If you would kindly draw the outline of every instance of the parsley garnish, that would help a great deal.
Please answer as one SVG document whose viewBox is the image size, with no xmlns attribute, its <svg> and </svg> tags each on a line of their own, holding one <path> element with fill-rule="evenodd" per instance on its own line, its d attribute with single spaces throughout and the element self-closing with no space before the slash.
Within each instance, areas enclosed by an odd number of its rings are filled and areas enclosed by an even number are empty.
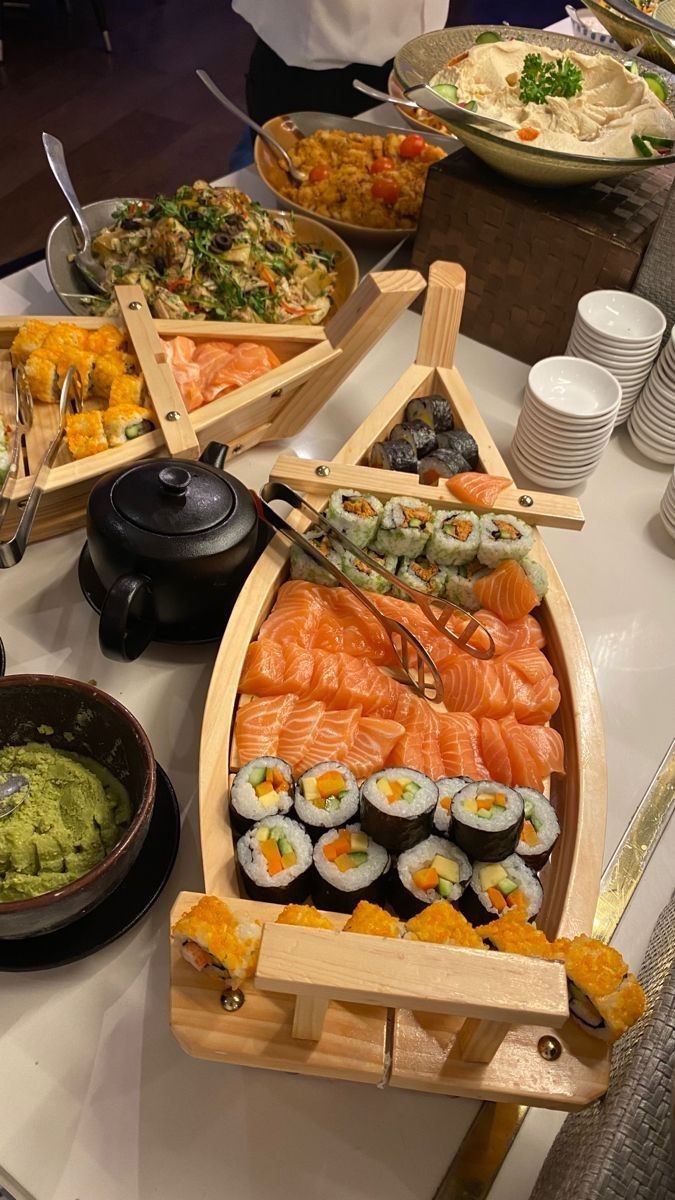
<svg viewBox="0 0 675 1200">
<path fill-rule="evenodd" d="M 527 54 L 525 58 L 520 80 L 519 98 L 525 103 L 544 104 L 549 97 L 554 96 L 570 98 L 582 91 L 582 71 L 573 64 L 569 58 L 559 58 L 552 62 L 544 62 L 539 54 Z"/>
</svg>

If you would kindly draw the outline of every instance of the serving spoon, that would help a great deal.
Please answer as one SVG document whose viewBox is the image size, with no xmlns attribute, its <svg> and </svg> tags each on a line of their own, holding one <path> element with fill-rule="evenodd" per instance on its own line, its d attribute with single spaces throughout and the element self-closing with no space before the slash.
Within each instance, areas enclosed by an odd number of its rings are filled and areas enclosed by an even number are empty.
<svg viewBox="0 0 675 1200">
<path fill-rule="evenodd" d="M 22 774 L 9 772 L 4 778 L 0 778 L 0 820 L 9 816 L 23 804 L 28 795 L 29 779 Z"/>
<path fill-rule="evenodd" d="M 296 167 L 286 149 L 271 135 L 259 125 L 246 113 L 233 103 L 217 86 L 207 72 L 202 69 L 197 69 L 196 74 L 200 80 L 220 103 L 229 111 L 255 132 L 282 161 L 285 169 L 296 184 L 303 184 L 306 180 L 306 174 Z"/>
<path fill-rule="evenodd" d="M 353 87 L 364 94 L 379 100 L 415 110 L 422 109 L 429 112 L 443 120 L 456 125 L 476 126 L 511 132 L 516 127 L 486 115 L 477 113 L 447 100 L 439 95 L 429 85 L 423 84 L 406 89 L 405 98 L 396 97 L 372 87 L 358 80 L 353 80 Z M 412 92 L 421 94 L 419 99 L 412 99 Z"/>
<path fill-rule="evenodd" d="M 91 233 L 70 177 L 65 159 L 64 147 L 60 140 L 49 133 L 43 132 L 42 139 L 48 163 L 70 209 L 73 220 L 73 233 L 77 247 L 72 259 L 86 282 L 93 291 L 103 295 L 108 294 L 103 282 L 105 274 L 103 267 L 95 259 L 91 250 Z"/>
</svg>

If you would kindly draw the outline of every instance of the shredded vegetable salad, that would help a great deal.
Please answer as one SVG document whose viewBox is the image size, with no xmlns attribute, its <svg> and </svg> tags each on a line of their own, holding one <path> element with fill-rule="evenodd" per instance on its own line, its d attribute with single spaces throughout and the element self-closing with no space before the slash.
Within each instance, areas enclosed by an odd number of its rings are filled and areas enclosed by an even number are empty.
<svg viewBox="0 0 675 1200">
<path fill-rule="evenodd" d="M 322 248 L 297 242 L 292 215 L 270 212 L 235 188 L 215 187 L 202 181 L 180 187 L 172 197 L 158 196 L 152 201 L 126 201 L 113 213 L 114 222 L 95 236 L 92 251 L 106 269 L 107 297 L 92 299 L 92 307 L 109 315 L 117 313 L 113 290 L 115 284 L 137 283 L 142 287 L 154 316 L 166 318 L 199 318 L 274 323 L 321 323 L 328 316 L 336 280 L 334 254 Z"/>
</svg>

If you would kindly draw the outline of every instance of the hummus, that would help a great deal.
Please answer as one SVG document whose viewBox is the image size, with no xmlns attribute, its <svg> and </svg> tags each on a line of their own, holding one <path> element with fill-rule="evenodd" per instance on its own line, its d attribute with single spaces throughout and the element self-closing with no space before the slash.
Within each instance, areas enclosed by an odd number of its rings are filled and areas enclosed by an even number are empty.
<svg viewBox="0 0 675 1200">
<path fill-rule="evenodd" d="M 118 841 L 131 821 L 132 809 L 127 791 L 105 768 L 90 759 L 43 744 L 30 743 L 25 746 L 0 748 L 0 777 L 10 772 L 25 775 L 29 782 L 28 797 L 11 815 L 0 819 L 0 903 L 26 899 L 64 886 L 76 880 L 100 862 Z"/>
<path fill-rule="evenodd" d="M 452 83 L 456 86 L 458 102 L 465 103 L 475 99 L 478 111 L 513 124 L 517 128 L 498 136 L 538 148 L 570 154 L 619 158 L 636 158 L 636 150 L 632 142 L 633 134 L 675 139 L 675 117 L 650 89 L 642 78 L 627 71 L 620 61 L 601 53 L 588 55 L 571 50 L 564 52 L 513 39 L 505 41 L 474 46 L 463 60 L 438 72 L 431 81 L 431 85 Z M 582 87 L 578 94 L 570 97 L 549 96 L 544 103 L 524 103 L 520 98 L 520 78 L 527 54 L 538 54 L 545 64 L 564 57 L 582 71 Z M 525 138 L 518 136 L 521 130 L 527 131 Z"/>
</svg>

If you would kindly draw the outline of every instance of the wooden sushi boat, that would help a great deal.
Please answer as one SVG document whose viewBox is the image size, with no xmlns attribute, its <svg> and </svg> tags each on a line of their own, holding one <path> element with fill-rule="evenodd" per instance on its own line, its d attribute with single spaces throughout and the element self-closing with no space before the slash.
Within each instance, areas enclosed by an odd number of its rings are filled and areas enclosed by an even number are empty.
<svg viewBox="0 0 675 1200">
<path fill-rule="evenodd" d="M 227 444 L 229 458 L 261 442 L 291 437 L 306 425 L 402 311 L 410 305 L 424 285 L 421 277 L 413 270 L 370 273 L 323 327 L 287 324 L 279 325 L 153 319 L 139 286 L 116 287 L 122 323 L 145 380 L 148 406 L 153 412 L 156 429 L 121 445 L 73 462 L 62 445 L 48 479 L 31 535 L 33 542 L 64 533 L 84 524 L 88 496 L 98 477 L 139 460 L 159 456 L 195 458 L 211 439 Z M 253 341 L 273 350 L 281 364 L 266 374 L 189 413 L 170 367 L 163 340 L 181 334 L 197 340 Z M 16 478 L 7 482 L 4 498 L 9 501 L 2 532 L 3 538 L 14 532 L 32 486 L 37 469 L 58 427 L 58 405 L 35 403 L 32 427 L 25 435 Z M 28 317 L 0 317 L 0 419 L 10 423 L 15 410 L 14 383 L 9 347 Z M 32 318 L 56 325 L 66 318 L 69 324 L 91 331 L 112 323 L 109 317 Z"/>
<path fill-rule="evenodd" d="M 223 1011 L 219 985 L 193 970 L 172 946 L 170 1026 L 186 1052 L 200 1058 L 453 1095 L 565 1109 L 580 1108 L 605 1092 L 609 1070 L 609 1049 L 569 1018 L 565 973 L 561 964 L 405 940 L 391 940 L 274 924 L 281 907 L 240 898 L 228 812 L 228 785 L 237 760 L 232 731 L 239 698 L 236 690 L 247 648 L 270 610 L 288 571 L 288 546 L 276 535 L 244 586 L 224 636 L 211 683 L 203 723 L 200 764 L 201 845 L 206 892 L 223 898 L 237 917 L 264 922 L 257 972 L 238 1012 Z M 590 931 L 598 897 L 604 838 L 606 779 L 601 713 L 591 662 L 571 604 L 536 527 L 534 555 L 549 573 L 549 591 L 537 612 L 563 699 L 553 721 L 566 741 L 566 774 L 550 784 L 562 825 L 562 835 L 542 877 L 545 900 L 537 924 L 551 938 Z M 371 445 L 393 429 L 411 398 L 436 393 L 448 398 L 456 425 L 471 432 L 479 445 L 481 470 L 494 475 L 510 475 L 453 361 L 466 279 L 460 266 L 439 263 L 432 265 L 416 359 L 331 461 L 316 463 L 287 456 L 279 458 L 271 477 L 292 484 L 320 509 L 336 486 L 350 486 L 383 496 L 404 493 L 447 508 L 446 492 L 418 484 L 415 477 L 365 467 Z M 516 485 L 501 494 L 494 510 L 516 513 L 532 524 L 560 524 L 577 529 L 583 521 L 575 499 L 531 494 L 524 508 Z M 183 915 L 199 897 L 185 892 L 176 899 L 171 922 Z M 295 512 L 289 519 L 301 530 L 309 523 Z M 332 923 L 339 929 L 347 918 L 331 912 Z"/>
</svg>

